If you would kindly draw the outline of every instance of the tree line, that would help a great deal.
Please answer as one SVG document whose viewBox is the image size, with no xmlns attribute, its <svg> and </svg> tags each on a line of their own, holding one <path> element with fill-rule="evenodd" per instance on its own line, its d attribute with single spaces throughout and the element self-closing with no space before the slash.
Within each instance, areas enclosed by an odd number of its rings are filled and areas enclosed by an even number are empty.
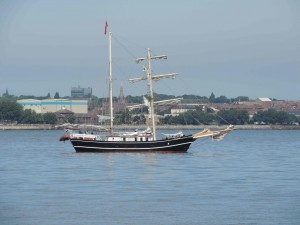
<svg viewBox="0 0 300 225">
<path fill-rule="evenodd" d="M 235 98 L 227 98 L 226 96 L 222 95 L 218 97 L 217 98 L 213 92 L 212 92 L 209 97 L 189 94 L 179 95 L 181 96 L 162 94 L 154 93 L 154 97 L 156 101 L 165 100 L 173 98 L 183 98 L 182 102 L 185 103 L 193 103 L 197 102 L 208 103 L 226 103 L 244 101 L 250 101 L 249 97 L 243 96 L 239 96 Z M 15 101 L 25 99 L 33 99 L 42 100 L 51 98 L 52 96 L 49 92 L 45 96 L 23 95 L 17 96 L 9 94 L 7 90 L 6 93 L 3 93 L 1 98 L 4 99 L 11 100 Z M 96 106 L 102 105 L 104 103 L 102 102 L 107 102 L 107 97 L 98 97 L 93 95 L 88 97 L 92 100 L 92 104 Z M 125 97 L 125 101 L 128 103 L 142 103 L 143 101 L 143 96 L 135 96 L 129 95 Z M 65 96 L 61 97 L 58 91 L 54 93 L 53 97 L 54 99 L 58 99 L 62 98 L 65 99 L 72 98 L 69 96 Z M 114 101 L 118 101 L 118 97 L 114 96 L 116 97 L 113 97 Z"/>
<path fill-rule="evenodd" d="M 200 107 L 194 111 L 191 110 L 187 112 L 179 114 L 178 116 L 167 116 L 161 119 L 159 123 L 164 124 L 187 124 L 191 125 L 206 124 L 233 124 L 237 125 L 250 124 L 295 124 L 300 122 L 300 119 L 295 116 L 282 111 L 277 111 L 274 109 L 270 109 L 266 111 L 259 111 L 250 119 L 248 112 L 244 110 L 233 109 L 220 111 L 217 113 L 210 111 L 204 113 Z M 0 99 L 0 123 L 6 121 L 29 124 L 37 124 L 42 123 L 53 124 L 57 123 L 56 114 L 52 113 L 39 114 L 32 110 L 28 109 L 24 110 L 22 106 L 15 101 L 19 98 L 5 93 Z M 213 92 L 209 98 L 204 96 L 190 95 L 176 96 L 160 94 L 155 94 L 156 100 L 162 100 L 179 97 L 183 97 L 183 100 L 188 101 L 192 100 L 194 101 L 201 99 L 202 102 L 209 101 L 207 102 L 215 101 L 213 102 L 228 101 L 249 101 L 249 98 L 241 96 L 230 100 L 223 96 L 215 97 Z M 132 112 L 126 111 L 115 115 L 115 124 L 144 124 L 146 120 L 145 115 L 141 112 Z M 94 96 L 92 98 L 92 103 L 90 109 L 98 106 L 102 106 L 103 102 L 105 102 L 105 98 L 98 98 Z M 126 102 L 135 103 L 140 103 L 144 100 L 142 96 L 129 96 L 126 97 Z M 65 122 L 76 122 L 75 116 L 65 117 Z M 113 101 L 117 101 L 116 96 Z M 162 112 L 162 114 L 169 112 Z"/>
<path fill-rule="evenodd" d="M 50 112 L 43 114 L 39 114 L 34 111 L 30 109 L 25 109 L 24 111 L 23 106 L 22 106 L 15 101 L 7 100 L 0 100 L 0 123 L 10 123 L 15 122 L 25 124 L 56 124 L 57 120 L 56 115 L 55 113 L 50 113 Z"/>
<path fill-rule="evenodd" d="M 222 110 L 217 113 L 208 113 L 204 112 L 200 109 L 194 111 L 188 111 L 177 116 L 169 116 L 165 117 L 162 121 L 163 124 L 183 124 L 196 125 L 203 124 L 207 125 L 212 124 L 221 124 L 219 125 L 226 124 L 240 125 L 251 124 L 268 124 L 275 125 L 273 124 L 288 125 L 295 124 L 300 122 L 300 119 L 295 116 L 282 111 L 276 111 L 275 109 L 271 109 L 266 111 L 259 111 L 251 118 L 246 110 L 233 109 L 227 110 Z"/>
<path fill-rule="evenodd" d="M 207 125 L 221 125 L 230 124 L 235 125 L 258 124 L 268 124 L 273 125 L 277 124 L 284 125 L 291 125 L 296 123 L 300 123 L 300 119 L 295 116 L 296 115 L 291 115 L 285 112 L 279 111 L 272 109 L 265 111 L 259 111 L 251 118 L 246 110 L 233 109 L 227 110 L 222 110 L 217 113 L 209 112 L 205 112 L 199 108 L 193 112 L 192 110 L 182 113 L 177 116 L 173 116 L 169 115 L 159 120 L 159 124 L 166 125 L 198 125 L 202 124 Z M 122 112 L 116 115 L 115 120 L 114 119 L 115 124 L 145 124 L 146 119 L 145 115 L 135 112 L 131 112 L 127 110 L 124 112 Z"/>
</svg>

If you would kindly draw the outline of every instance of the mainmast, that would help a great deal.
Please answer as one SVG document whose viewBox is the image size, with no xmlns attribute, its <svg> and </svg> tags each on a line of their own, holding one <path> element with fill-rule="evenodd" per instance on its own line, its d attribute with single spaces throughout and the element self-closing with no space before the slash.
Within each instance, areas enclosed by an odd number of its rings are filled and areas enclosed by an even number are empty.
<svg viewBox="0 0 300 225">
<path fill-rule="evenodd" d="M 156 131 L 154 113 L 154 104 L 157 102 L 154 102 L 153 89 L 152 81 L 155 80 L 159 80 L 163 78 L 175 78 L 177 74 L 176 73 L 166 74 L 156 75 L 152 75 L 151 62 L 151 60 L 156 59 L 167 59 L 166 55 L 155 56 L 151 56 L 151 52 L 149 47 L 147 50 L 147 57 L 145 58 L 140 58 L 136 59 L 137 64 L 138 63 L 147 59 L 147 66 L 143 66 L 143 70 L 146 71 L 147 75 L 146 77 L 137 78 L 129 79 L 129 82 L 133 83 L 139 81 L 146 80 L 148 81 L 149 89 L 149 97 L 150 97 L 148 106 L 152 125 L 153 139 L 156 140 Z"/>
<path fill-rule="evenodd" d="M 111 37 L 112 39 L 112 34 L 113 33 L 109 32 L 109 91 L 110 113 L 110 131 L 112 134 L 113 130 L 113 89 L 112 91 L 113 87 L 112 72 L 112 44 Z"/>
<path fill-rule="evenodd" d="M 152 84 L 152 78 L 151 61 L 151 57 L 150 48 L 148 48 L 147 51 L 148 69 L 147 73 L 148 77 L 149 88 L 150 106 L 150 114 L 152 125 L 153 135 L 153 139 L 156 140 L 156 133 L 155 120 L 154 103 L 153 89 Z"/>
</svg>

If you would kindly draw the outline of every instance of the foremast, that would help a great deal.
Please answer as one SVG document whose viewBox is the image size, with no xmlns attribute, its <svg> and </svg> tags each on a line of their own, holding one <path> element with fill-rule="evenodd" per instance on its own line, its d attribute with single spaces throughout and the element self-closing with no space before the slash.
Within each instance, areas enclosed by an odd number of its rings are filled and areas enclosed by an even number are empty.
<svg viewBox="0 0 300 225">
<path fill-rule="evenodd" d="M 113 131 L 113 98 L 113 87 L 112 70 L 112 38 L 112 34 L 113 33 L 109 32 L 109 78 L 108 76 L 109 84 L 109 94 L 110 116 L 110 132 L 112 135 Z"/>
<path fill-rule="evenodd" d="M 148 81 L 149 91 L 149 112 L 151 120 L 151 123 L 153 135 L 153 139 L 156 140 L 156 130 L 155 119 L 154 106 L 155 102 L 154 101 L 153 88 L 152 81 L 155 80 L 159 80 L 163 78 L 172 78 L 174 79 L 176 77 L 177 73 L 165 74 L 157 75 L 153 75 L 152 72 L 151 64 L 151 60 L 160 59 L 167 59 L 166 55 L 155 56 L 151 56 L 151 51 L 149 47 L 147 50 L 147 57 L 145 58 L 137 58 L 135 63 L 139 63 L 145 60 L 147 60 L 147 64 L 143 66 L 143 70 L 146 72 L 147 76 L 145 77 L 135 78 L 129 79 L 129 82 L 133 83 L 139 81 L 146 80 Z"/>
</svg>

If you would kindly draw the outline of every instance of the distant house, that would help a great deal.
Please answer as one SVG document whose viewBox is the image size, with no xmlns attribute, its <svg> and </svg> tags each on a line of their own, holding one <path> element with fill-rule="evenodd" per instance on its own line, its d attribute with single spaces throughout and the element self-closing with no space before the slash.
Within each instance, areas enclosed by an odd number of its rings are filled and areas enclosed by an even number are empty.
<svg viewBox="0 0 300 225">
<path fill-rule="evenodd" d="M 207 104 L 198 104 L 196 103 L 192 104 L 188 104 L 184 103 L 186 104 L 179 104 L 172 108 L 171 109 L 171 115 L 173 116 L 177 116 L 182 113 L 189 111 L 195 111 L 200 108 L 205 112 L 207 109 Z"/>
<path fill-rule="evenodd" d="M 257 98 L 256 101 L 259 102 L 271 102 L 273 101 L 269 98 L 265 97 L 261 98 Z"/>
<path fill-rule="evenodd" d="M 56 114 L 57 122 L 59 123 L 63 123 L 65 121 L 65 117 L 72 115 L 73 115 L 75 114 L 71 111 L 67 109 L 62 109 L 56 112 Z"/>
<path fill-rule="evenodd" d="M 80 114 L 73 114 L 75 113 L 71 111 L 66 109 L 63 109 L 56 112 L 57 123 L 62 123 L 66 122 L 66 117 L 74 115 L 76 119 L 75 123 L 83 123 L 88 124 L 92 122 L 91 119 L 93 118 L 88 114 L 84 114 L 78 113 Z"/>
<path fill-rule="evenodd" d="M 275 102 L 273 101 L 269 98 L 263 97 L 265 98 L 257 98 L 255 102 L 258 104 L 260 104 L 262 108 L 262 110 L 267 110 L 271 108 L 274 108 Z"/>
</svg>

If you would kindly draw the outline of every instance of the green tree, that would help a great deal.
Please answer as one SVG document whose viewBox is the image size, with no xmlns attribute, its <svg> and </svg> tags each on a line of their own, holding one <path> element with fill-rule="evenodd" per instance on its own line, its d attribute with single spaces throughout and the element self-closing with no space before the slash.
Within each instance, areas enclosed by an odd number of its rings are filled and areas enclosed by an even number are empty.
<svg viewBox="0 0 300 225">
<path fill-rule="evenodd" d="M 163 100 L 172 99 L 176 97 L 173 95 L 169 95 L 163 94 L 153 93 L 155 101 L 159 101 Z"/>
<path fill-rule="evenodd" d="M 215 98 L 214 102 L 217 103 L 228 103 L 231 101 L 225 96 L 221 96 L 216 98 Z"/>
<path fill-rule="evenodd" d="M 245 102 L 249 101 L 249 97 L 243 96 L 239 96 L 230 100 L 233 102 Z"/>
<path fill-rule="evenodd" d="M 55 113 L 48 112 L 44 114 L 43 115 L 43 119 L 46 124 L 56 124 L 57 120 L 56 115 Z"/>
<path fill-rule="evenodd" d="M 115 114 L 114 124 L 118 125 L 121 124 L 130 124 L 132 121 L 131 117 L 132 113 L 128 110 L 126 110 L 122 112 L 116 115 Z"/>
<path fill-rule="evenodd" d="M 0 101 L 0 121 L 6 120 L 13 121 L 19 121 L 21 118 L 23 110 L 23 107 L 15 101 L 7 100 L 5 99 Z"/>
<path fill-rule="evenodd" d="M 139 104 L 143 102 L 143 96 L 134 96 L 128 95 L 127 97 L 126 95 L 125 101 L 128 103 L 139 103 Z"/>
<path fill-rule="evenodd" d="M 54 99 L 59 99 L 60 98 L 59 93 L 60 92 L 56 92 L 54 96 Z"/>
<path fill-rule="evenodd" d="M 286 112 L 280 111 L 278 111 L 274 109 L 270 109 L 266 111 L 258 111 L 253 117 L 253 121 L 257 123 L 276 124 L 290 124 L 298 121 L 297 117 L 295 115 L 291 115 Z"/>
<path fill-rule="evenodd" d="M 66 115 L 64 119 L 65 122 L 68 123 L 74 123 L 76 121 L 76 117 L 74 115 L 70 114 L 71 115 Z"/>
<path fill-rule="evenodd" d="M 209 98 L 209 102 L 213 103 L 214 101 L 215 103 L 215 96 L 213 92 L 212 92 Z"/>
<path fill-rule="evenodd" d="M 218 113 L 219 119 L 219 123 L 221 124 L 225 124 L 229 123 L 235 125 L 241 125 L 245 124 L 249 122 L 249 115 L 247 111 L 245 110 L 232 109 L 228 110 L 222 110 L 219 112 Z"/>
<path fill-rule="evenodd" d="M 132 123 L 135 124 L 145 124 L 146 120 L 145 116 L 142 114 L 141 115 L 137 115 L 132 118 Z"/>
<path fill-rule="evenodd" d="M 179 117 L 182 117 L 182 119 L 180 119 L 182 125 L 183 124 L 197 125 L 202 124 L 208 124 L 214 121 L 214 116 L 210 114 L 204 112 L 200 109 L 198 109 L 194 111 L 191 110 L 186 112 L 179 115 Z"/>
<path fill-rule="evenodd" d="M 44 122 L 43 117 L 41 114 L 37 114 L 34 110 L 29 109 L 25 109 L 22 116 L 21 123 L 28 124 L 37 124 L 42 123 Z"/>
<path fill-rule="evenodd" d="M 184 124 L 193 125 L 206 124 L 206 125 L 214 122 L 215 121 L 215 117 L 213 114 L 209 114 L 204 112 L 200 109 L 195 110 L 197 111 L 193 111 L 191 110 L 184 113 L 179 114 L 179 115 L 174 117 L 172 116 L 166 116 L 161 122 L 161 123 L 166 124 L 179 124 L 186 125 Z"/>
<path fill-rule="evenodd" d="M 185 100 L 194 100 L 194 102 L 196 101 L 200 101 L 198 100 L 205 102 L 209 101 L 207 100 L 209 99 L 205 96 L 192 95 L 188 95 L 184 94 L 186 95 L 182 95 L 182 98 Z"/>
</svg>

